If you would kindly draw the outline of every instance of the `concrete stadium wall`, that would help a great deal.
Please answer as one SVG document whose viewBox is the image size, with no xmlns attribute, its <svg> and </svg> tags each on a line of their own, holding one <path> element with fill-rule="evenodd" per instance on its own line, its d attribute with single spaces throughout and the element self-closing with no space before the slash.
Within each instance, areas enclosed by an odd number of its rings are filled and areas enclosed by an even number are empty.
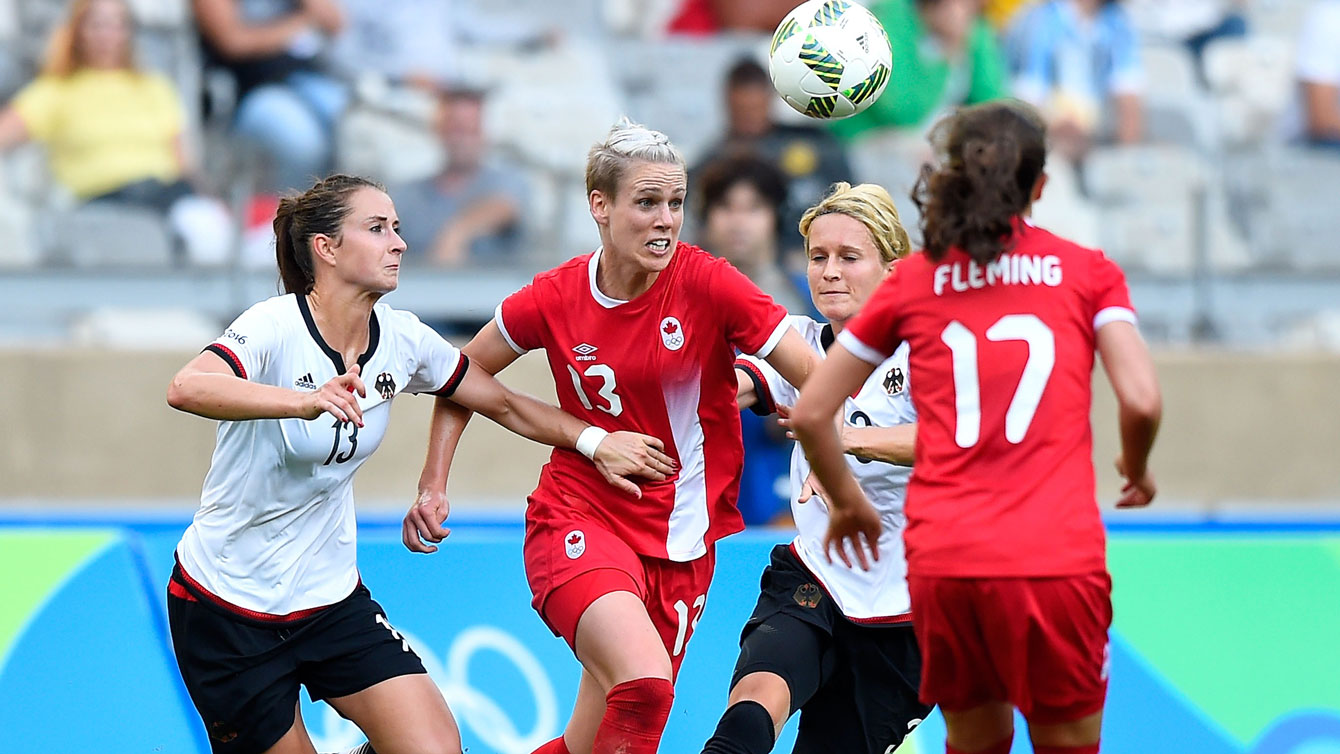
<svg viewBox="0 0 1340 754">
<path fill-rule="evenodd" d="M 196 498 L 214 445 L 214 423 L 170 410 L 163 398 L 172 374 L 192 356 L 188 353 L 35 348 L 0 350 L 0 506 L 27 499 L 126 500 L 142 506 L 146 498 L 179 507 Z M 1156 355 L 1165 396 L 1165 420 L 1152 464 L 1165 502 L 1204 507 L 1237 500 L 1340 501 L 1340 398 L 1340 355 L 1215 352 L 1171 352 Z M 546 449 L 510 434 L 484 419 L 471 422 L 456 463 L 450 491 L 455 500 L 520 508 L 547 456 Z M 393 508 L 409 505 L 423 458 L 431 398 L 406 396 L 395 402 L 392 423 L 381 449 L 360 471 L 356 488 L 362 502 Z M 1115 405 L 1104 377 L 1095 376 L 1094 428 L 1100 499 L 1113 500 L 1118 486 L 1111 464 L 1117 453 Z M 510 386 L 553 401 L 553 389 L 542 354 L 528 354 L 502 375 Z"/>
</svg>

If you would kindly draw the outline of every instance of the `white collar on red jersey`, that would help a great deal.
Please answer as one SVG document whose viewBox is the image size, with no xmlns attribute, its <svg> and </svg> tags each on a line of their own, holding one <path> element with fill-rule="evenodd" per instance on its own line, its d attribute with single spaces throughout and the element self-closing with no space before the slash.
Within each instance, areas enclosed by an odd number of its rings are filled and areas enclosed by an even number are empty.
<svg viewBox="0 0 1340 754">
<path fill-rule="evenodd" d="M 600 291 L 597 284 L 599 260 L 603 251 L 603 245 L 592 253 L 588 263 L 588 271 L 591 295 L 603 307 L 609 309 L 628 303 L 627 301 L 613 298 Z"/>
</svg>

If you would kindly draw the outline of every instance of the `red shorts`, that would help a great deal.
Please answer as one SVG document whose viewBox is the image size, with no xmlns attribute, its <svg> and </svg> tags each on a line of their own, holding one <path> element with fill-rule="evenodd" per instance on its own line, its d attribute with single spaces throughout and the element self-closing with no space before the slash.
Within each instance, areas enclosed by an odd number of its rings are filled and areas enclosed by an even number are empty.
<svg viewBox="0 0 1340 754">
<path fill-rule="evenodd" d="M 922 653 L 921 702 L 960 712 L 993 701 L 1010 702 L 1031 722 L 1050 724 L 1074 721 L 1101 710 L 1105 701 L 1109 663 L 1108 630 L 1112 617 L 1110 576 L 1105 572 L 1079 576 L 1038 578 L 967 578 L 909 577 L 916 637 Z"/>
<path fill-rule="evenodd" d="M 702 614 L 715 563 L 715 547 L 710 545 L 706 555 L 691 561 L 679 562 L 636 554 L 623 540 L 596 521 L 575 517 L 567 521 L 548 519 L 542 522 L 527 522 L 524 549 L 525 570 L 533 596 L 532 604 L 553 633 L 574 647 L 577 622 L 584 610 L 599 597 L 615 591 L 632 591 L 641 599 L 671 658 L 673 671 L 677 675 L 687 645 Z"/>
</svg>

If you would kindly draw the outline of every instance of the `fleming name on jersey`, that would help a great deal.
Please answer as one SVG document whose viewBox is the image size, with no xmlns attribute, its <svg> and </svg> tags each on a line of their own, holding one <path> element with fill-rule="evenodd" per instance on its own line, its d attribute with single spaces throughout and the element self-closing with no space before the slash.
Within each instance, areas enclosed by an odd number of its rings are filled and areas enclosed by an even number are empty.
<svg viewBox="0 0 1340 754">
<path fill-rule="evenodd" d="M 983 266 L 972 260 L 939 264 L 934 271 L 934 291 L 937 296 L 943 295 L 947 285 L 952 292 L 960 292 L 998 285 L 1044 285 L 1057 288 L 1062 282 L 1062 267 L 1060 258 L 1054 255 L 1039 256 L 1035 255 L 1004 253 L 995 261 Z"/>
</svg>

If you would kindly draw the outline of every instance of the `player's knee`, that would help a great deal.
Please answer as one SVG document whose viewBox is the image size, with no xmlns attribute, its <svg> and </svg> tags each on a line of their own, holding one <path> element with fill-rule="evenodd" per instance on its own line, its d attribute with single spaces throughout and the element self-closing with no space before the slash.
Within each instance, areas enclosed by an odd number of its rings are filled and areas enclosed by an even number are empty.
<svg viewBox="0 0 1340 754">
<path fill-rule="evenodd" d="M 1085 754 L 1096 752 L 1101 733 L 1102 712 L 1093 713 L 1078 719 L 1053 722 L 1059 717 L 1064 718 L 1058 713 L 1048 714 L 1048 710 L 1036 710 L 1029 718 L 1029 734 L 1036 751 L 1060 754 Z"/>
<path fill-rule="evenodd" d="M 649 677 L 623 682 L 611 688 L 606 697 L 606 718 L 628 728 L 661 731 L 667 722 L 675 696 L 673 683 L 665 678 Z"/>
<path fill-rule="evenodd" d="M 775 725 L 779 725 L 785 721 L 791 711 L 791 690 L 786 680 L 776 673 L 765 671 L 757 671 L 745 675 L 732 687 L 727 704 L 734 705 L 744 701 L 756 702 L 767 710 Z"/>
</svg>

